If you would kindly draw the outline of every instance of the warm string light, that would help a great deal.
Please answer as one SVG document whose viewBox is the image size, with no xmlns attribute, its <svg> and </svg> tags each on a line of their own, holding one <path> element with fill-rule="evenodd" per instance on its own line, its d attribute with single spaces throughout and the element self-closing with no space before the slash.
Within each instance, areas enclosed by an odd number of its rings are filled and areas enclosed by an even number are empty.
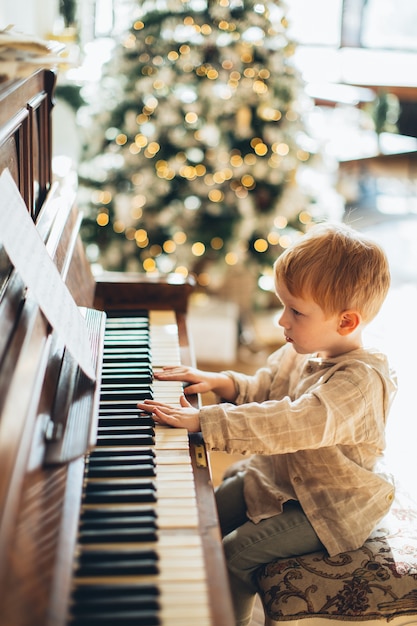
<svg viewBox="0 0 417 626">
<path fill-rule="evenodd" d="M 153 245 L 149 247 L 150 242 L 146 230 L 140 228 L 136 230 L 132 228 L 124 228 L 120 232 L 124 232 L 127 239 L 135 240 L 138 248 L 149 248 L 150 255 L 145 258 L 143 262 L 143 269 L 147 272 L 154 272 L 157 268 L 156 258 L 160 256 L 164 253 L 168 255 L 176 253 L 177 246 L 184 245 L 188 238 L 184 232 L 177 232 L 172 239 L 168 239 L 163 242 L 162 246 Z M 283 249 L 287 248 L 295 238 L 287 234 L 280 234 L 279 231 L 272 231 L 268 234 L 266 239 L 259 237 L 253 243 L 254 251 L 259 254 L 265 253 L 269 247 L 279 247 Z M 206 251 L 206 246 L 201 242 L 198 241 L 191 244 L 191 253 L 196 257 L 202 257 Z M 227 252 L 224 256 L 225 265 L 236 265 L 240 260 L 238 252 Z M 212 249 L 218 251 L 223 248 L 224 242 L 221 237 L 213 237 L 210 243 Z M 101 226 L 107 226 L 109 220 L 107 213 L 99 213 L 97 217 L 97 223 Z M 312 219 L 310 214 L 303 212 L 299 216 L 300 226 L 310 223 Z M 285 220 L 278 216 L 277 221 L 282 223 L 282 228 L 285 229 L 287 225 Z M 209 282 L 209 276 L 204 279 Z M 117 223 L 113 224 L 116 228 Z"/>
<path fill-rule="evenodd" d="M 105 132 L 109 160 L 121 156 L 125 164 L 126 176 L 123 182 L 115 182 L 122 192 L 106 191 L 107 195 L 93 195 L 92 202 L 96 208 L 96 222 L 100 229 L 108 228 L 134 245 L 144 271 L 154 272 L 164 267 L 178 272 L 188 255 L 193 259 L 220 259 L 229 266 L 244 262 L 248 254 L 261 258 L 285 248 L 295 232 L 304 228 L 313 218 L 304 208 L 293 215 L 289 224 L 286 216 L 279 213 L 278 190 L 287 183 L 293 185 L 297 166 L 309 160 L 311 154 L 294 145 L 300 115 L 291 105 L 291 82 L 294 78 L 292 70 L 281 59 L 282 75 L 275 83 L 276 69 L 268 65 L 276 51 L 263 52 L 269 38 L 283 38 L 286 26 L 284 18 L 279 24 L 260 26 L 259 16 L 268 21 L 270 11 L 262 3 L 256 4 L 257 21 L 253 20 L 250 11 L 237 21 L 230 16 L 228 0 L 219 0 L 217 18 L 209 21 L 204 11 L 193 14 L 190 3 L 184 1 L 185 16 L 172 14 L 172 20 L 155 25 L 148 25 L 146 16 L 134 22 L 131 33 L 123 40 L 123 50 L 138 66 L 132 92 L 138 106 L 132 117 L 126 103 L 126 113 L 119 115 L 118 123 L 111 122 Z M 252 237 L 250 243 L 233 242 L 233 228 L 228 226 L 228 220 L 257 222 L 256 213 L 263 210 L 260 232 Z M 119 160 L 114 169 L 114 178 L 125 176 Z M 120 204 L 119 195 L 131 194 L 129 207 Z M 284 44 L 280 53 L 281 58 L 287 58 L 289 45 Z M 236 132 L 235 145 L 227 146 L 228 136 Z M 201 272 L 203 282 L 210 281 L 207 273 Z M 294 131 L 285 127 L 294 123 Z"/>
</svg>

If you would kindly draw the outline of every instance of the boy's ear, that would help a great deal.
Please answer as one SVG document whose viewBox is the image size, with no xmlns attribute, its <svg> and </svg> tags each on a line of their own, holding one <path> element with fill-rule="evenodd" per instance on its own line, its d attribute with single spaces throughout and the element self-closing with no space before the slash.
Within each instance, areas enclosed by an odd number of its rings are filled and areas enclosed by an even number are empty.
<svg viewBox="0 0 417 626">
<path fill-rule="evenodd" d="M 343 335 L 347 335 L 354 331 L 361 323 L 361 316 L 357 311 L 353 310 L 347 310 L 343 311 L 340 317 L 338 330 L 339 334 Z"/>
</svg>

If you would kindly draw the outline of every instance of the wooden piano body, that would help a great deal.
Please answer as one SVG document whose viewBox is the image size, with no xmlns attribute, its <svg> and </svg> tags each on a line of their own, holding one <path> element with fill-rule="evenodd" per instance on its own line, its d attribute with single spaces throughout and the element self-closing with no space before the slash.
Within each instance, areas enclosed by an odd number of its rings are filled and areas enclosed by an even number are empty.
<svg viewBox="0 0 417 626">
<path fill-rule="evenodd" d="M 61 364 L 64 350 L 36 302 L 26 297 L 26 287 L 0 244 L 0 623 L 9 626 L 55 626 L 67 624 L 77 541 L 78 521 L 84 478 L 85 455 L 80 453 L 73 458 L 48 457 L 48 433 L 53 423 L 53 409 L 58 389 L 62 404 L 67 407 L 77 399 L 73 381 L 67 380 Z M 187 333 L 186 319 L 187 299 L 193 287 L 190 281 L 147 279 L 138 275 L 110 274 L 99 279 L 93 277 L 78 233 L 81 219 L 76 207 L 74 191 L 51 181 L 51 116 L 53 108 L 54 73 L 42 70 L 25 79 L 3 83 L 0 90 L 0 172 L 8 167 L 44 243 L 77 305 L 92 310 L 173 310 L 175 315 L 182 363 L 193 363 L 193 358 Z M 205 463 L 204 448 L 198 438 L 191 438 L 189 448 L 198 509 L 199 533 L 202 541 L 210 607 L 210 626 L 231 626 L 233 620 L 209 470 Z M 87 391 L 94 399 L 99 392 L 100 379 Z M 176 618 L 161 617 L 161 624 L 177 625 Z M 196 615 L 189 623 L 203 624 Z M 178 570 L 183 566 L 179 558 Z"/>
</svg>

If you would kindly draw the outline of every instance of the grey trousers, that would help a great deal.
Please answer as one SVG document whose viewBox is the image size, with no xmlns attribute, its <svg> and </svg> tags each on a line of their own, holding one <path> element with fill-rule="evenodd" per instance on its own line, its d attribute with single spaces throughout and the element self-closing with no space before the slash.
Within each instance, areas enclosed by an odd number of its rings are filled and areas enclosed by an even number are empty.
<svg viewBox="0 0 417 626">
<path fill-rule="evenodd" d="M 226 478 L 216 490 L 216 499 L 228 571 L 236 622 L 236 626 L 246 626 L 250 623 L 257 590 L 254 580 L 254 573 L 261 565 L 279 557 L 283 558 L 313 552 L 324 548 L 298 502 L 293 500 L 285 503 L 283 512 L 256 524 L 250 521 L 246 514 L 246 505 L 243 493 L 243 482 L 244 472 L 239 472 L 229 478 Z"/>
</svg>

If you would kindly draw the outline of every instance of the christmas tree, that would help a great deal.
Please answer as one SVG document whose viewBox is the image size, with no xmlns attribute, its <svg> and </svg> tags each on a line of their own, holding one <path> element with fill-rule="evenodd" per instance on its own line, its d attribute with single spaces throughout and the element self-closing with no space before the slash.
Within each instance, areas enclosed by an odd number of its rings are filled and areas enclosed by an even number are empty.
<svg viewBox="0 0 417 626">
<path fill-rule="evenodd" d="M 235 266 L 256 267 L 259 273 L 271 264 L 293 237 L 302 232 L 306 224 L 322 218 L 313 199 L 301 189 L 296 177 L 300 167 L 310 160 L 302 118 L 303 84 L 291 61 L 295 44 L 288 39 L 284 5 L 280 1 L 250 0 L 146 0 L 139 5 L 132 27 L 115 49 L 111 61 L 105 66 L 99 96 L 99 105 L 92 103 L 93 116 L 79 173 L 81 189 L 80 200 L 86 214 L 82 235 L 85 242 L 96 244 L 100 251 L 99 261 L 105 269 L 195 273 L 200 284 L 208 285 L 213 276 L 220 276 L 225 268 Z"/>
</svg>

